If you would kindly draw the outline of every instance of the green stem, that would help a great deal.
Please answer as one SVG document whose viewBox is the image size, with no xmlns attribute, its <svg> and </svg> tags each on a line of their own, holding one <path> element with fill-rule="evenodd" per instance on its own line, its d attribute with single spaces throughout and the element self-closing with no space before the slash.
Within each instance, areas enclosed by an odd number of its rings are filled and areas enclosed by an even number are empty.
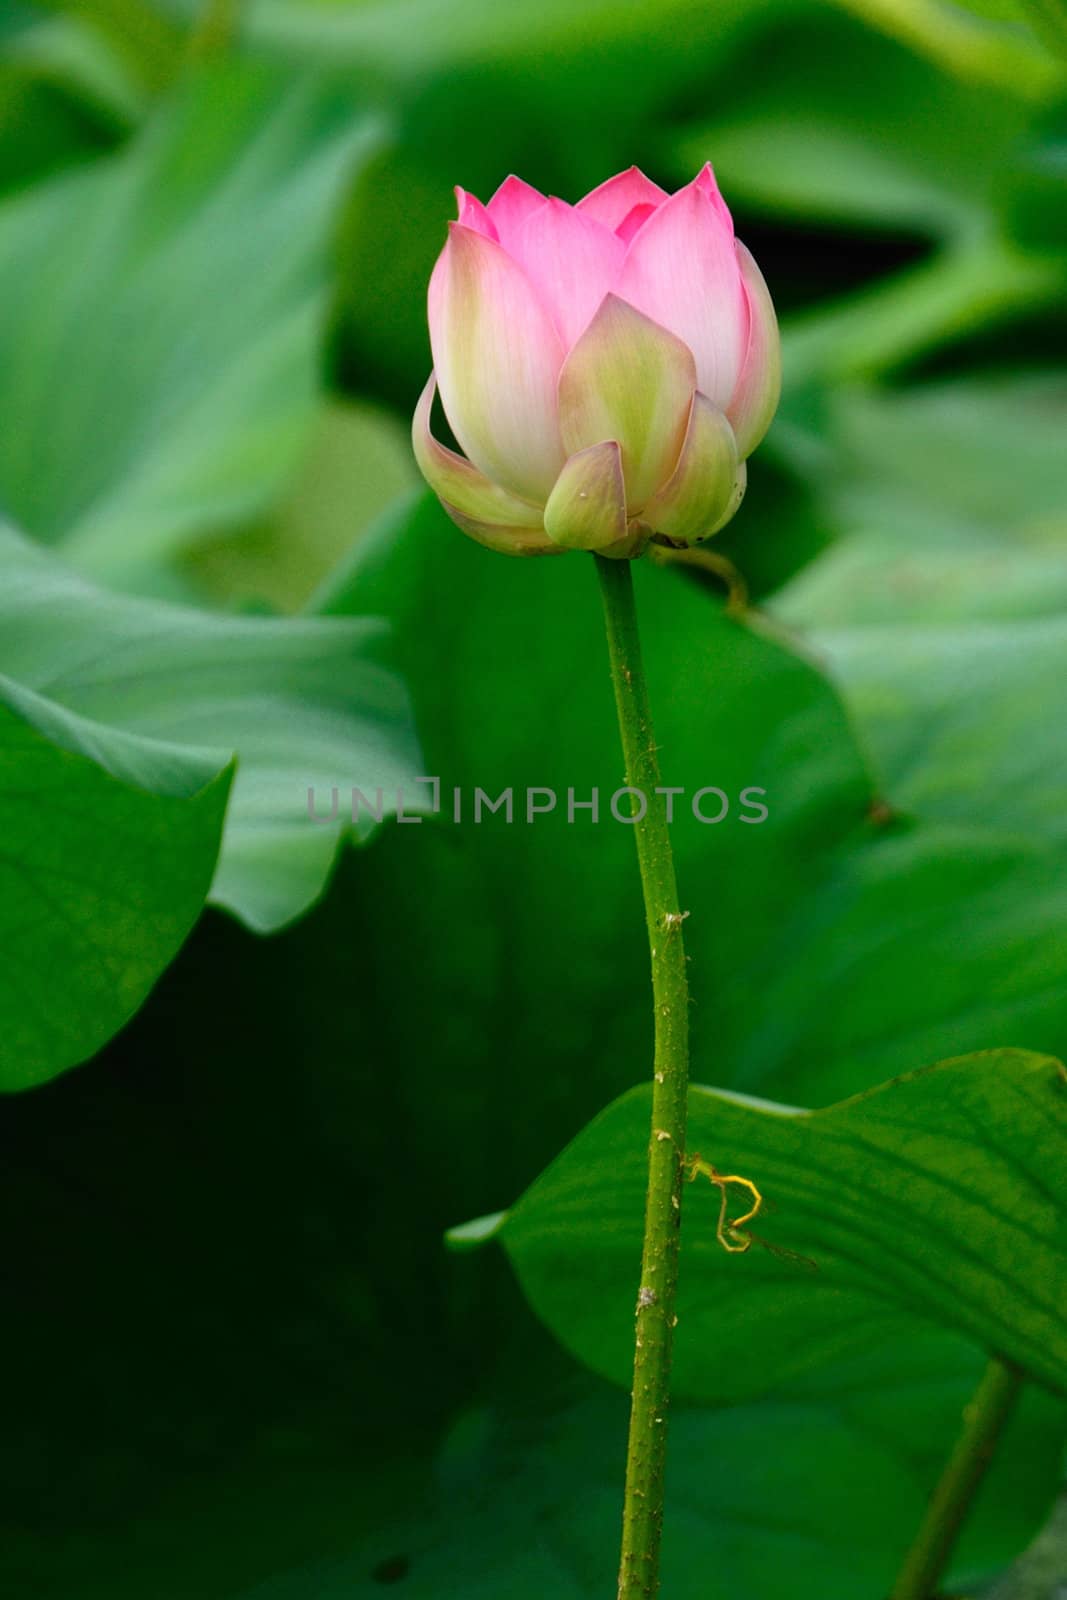
<svg viewBox="0 0 1067 1600">
<path fill-rule="evenodd" d="M 977 1390 L 965 1409 L 962 1430 L 930 1502 L 918 1534 L 904 1562 L 890 1600 L 931 1600 L 1018 1396 L 1023 1381 L 1021 1372 L 998 1358 L 990 1358 Z"/>
<path fill-rule="evenodd" d="M 653 1600 L 658 1591 L 671 1359 L 678 1266 L 679 1234 L 687 1110 L 688 1058 L 688 986 L 682 929 L 665 801 L 660 789 L 660 774 L 639 639 L 630 561 L 596 557 L 628 787 L 636 790 L 632 810 L 650 948 L 655 1027 L 652 1119 L 641 1275 L 637 1299 L 634 1374 L 627 1459 L 618 1600 Z"/>
</svg>

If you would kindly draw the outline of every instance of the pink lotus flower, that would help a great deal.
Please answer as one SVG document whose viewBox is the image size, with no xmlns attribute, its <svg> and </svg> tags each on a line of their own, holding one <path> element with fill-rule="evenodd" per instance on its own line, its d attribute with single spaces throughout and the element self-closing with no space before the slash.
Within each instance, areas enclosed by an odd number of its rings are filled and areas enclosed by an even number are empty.
<svg viewBox="0 0 1067 1600">
<path fill-rule="evenodd" d="M 433 371 L 416 409 L 412 442 L 420 469 L 454 521 L 482 544 L 517 556 L 580 548 L 623 558 L 641 553 L 650 538 L 671 546 L 688 546 L 716 532 L 736 511 L 746 484 L 745 460 L 767 431 L 780 394 L 780 354 L 776 318 L 765 282 L 748 250 L 734 237 L 732 220 L 709 165 L 685 188 L 670 196 L 635 167 L 608 180 L 573 206 L 545 196 L 515 176 L 507 178 L 487 205 L 457 188 L 458 213 L 428 287 Z M 439 443 L 429 430 L 435 388 L 466 459 Z"/>
</svg>

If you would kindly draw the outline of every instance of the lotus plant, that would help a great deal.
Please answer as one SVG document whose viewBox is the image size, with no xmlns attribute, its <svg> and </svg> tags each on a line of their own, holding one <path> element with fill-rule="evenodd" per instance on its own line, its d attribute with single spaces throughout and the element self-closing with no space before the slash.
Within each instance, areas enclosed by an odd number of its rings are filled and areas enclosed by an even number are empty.
<svg viewBox="0 0 1067 1600">
<path fill-rule="evenodd" d="M 521 556 L 580 549 L 612 557 L 638 556 L 650 541 L 681 548 L 708 538 L 733 516 L 745 491 L 747 459 L 769 427 L 780 393 L 780 353 L 776 319 L 766 284 L 751 254 L 735 237 L 731 216 L 707 164 L 692 182 L 670 195 L 634 167 L 607 180 L 572 207 L 511 175 L 486 204 L 457 188 L 458 214 L 429 283 L 429 322 L 434 368 L 416 410 L 412 437 L 418 465 L 454 522 L 493 550 Z M 438 389 L 449 425 L 466 457 L 440 444 L 431 431 L 431 409 Z"/>
<path fill-rule="evenodd" d="M 689 996 L 683 925 L 637 626 L 630 564 L 652 542 L 683 549 L 710 536 L 734 514 L 745 490 L 747 458 L 771 424 L 780 389 L 779 337 L 771 299 L 755 261 L 739 241 L 709 165 L 672 196 L 634 168 L 616 175 L 571 206 L 509 176 L 486 205 L 458 188 L 459 214 L 429 281 L 429 322 L 434 368 L 416 409 L 412 433 L 418 464 L 450 516 L 467 534 L 492 549 L 519 556 L 578 550 L 592 552 L 598 572 L 650 945 L 655 1037 L 647 1202 L 636 1304 L 635 1354 L 618 1593 L 621 1600 L 651 1600 L 658 1590 L 665 1459 L 687 1117 Z M 438 442 L 430 428 L 436 390 L 463 456 Z"/>
</svg>

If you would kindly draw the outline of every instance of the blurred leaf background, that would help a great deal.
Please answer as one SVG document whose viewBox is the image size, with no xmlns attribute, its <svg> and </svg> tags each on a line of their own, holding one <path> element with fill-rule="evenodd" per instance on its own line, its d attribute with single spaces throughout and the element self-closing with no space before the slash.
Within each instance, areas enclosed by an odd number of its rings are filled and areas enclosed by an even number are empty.
<svg viewBox="0 0 1067 1600">
<path fill-rule="evenodd" d="M 589 563 L 506 563 L 465 542 L 420 490 L 407 448 L 408 415 L 429 367 L 424 288 L 460 183 L 485 197 L 510 170 L 571 200 L 631 161 L 675 187 L 709 157 L 782 315 L 787 389 L 740 515 L 717 543 L 752 602 L 724 610 L 721 575 L 641 567 L 640 596 L 667 782 L 766 787 L 771 818 L 759 829 L 680 823 L 676 835 L 693 973 L 695 1075 L 712 1085 L 819 1107 L 946 1056 L 1006 1046 L 1067 1055 L 1067 745 L 1061 688 L 1067 629 L 1067 18 L 1053 0 L 631 0 L 245 0 L 7 0 L 0 12 L 0 774 L 0 1074 L 13 1095 L 0 1104 L 7 1244 L 0 1582 L 18 1600 L 305 1600 L 606 1595 L 612 1584 L 626 1398 L 566 1355 L 524 1304 L 501 1253 L 446 1254 L 445 1228 L 510 1204 L 605 1103 L 644 1079 L 650 1046 L 638 888 L 624 828 L 390 821 L 375 831 L 307 820 L 306 788 L 409 785 L 616 787 L 622 779 Z M 864 1351 L 676 1415 L 664 1586 L 670 1600 L 883 1600 L 982 1361 L 977 1344 L 887 1300 Z M 957 1556 L 950 1591 L 1054 1600 L 1063 1544 L 1013 1565 L 1049 1516 L 1063 1474 L 1064 1404 L 1032 1385 Z"/>
</svg>

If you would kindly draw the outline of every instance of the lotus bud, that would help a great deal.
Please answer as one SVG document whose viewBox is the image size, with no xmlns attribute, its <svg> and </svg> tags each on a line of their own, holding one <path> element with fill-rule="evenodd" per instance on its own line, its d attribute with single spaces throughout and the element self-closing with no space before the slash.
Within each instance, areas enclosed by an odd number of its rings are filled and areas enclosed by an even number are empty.
<svg viewBox="0 0 1067 1600">
<path fill-rule="evenodd" d="M 430 279 L 428 310 L 434 368 L 415 412 L 412 441 L 419 467 L 451 518 L 469 535 L 492 549 L 520 556 L 580 549 L 623 559 L 639 555 L 650 540 L 676 548 L 701 542 L 732 518 L 744 493 L 747 458 L 769 427 L 780 393 L 780 347 L 773 305 L 755 260 L 738 240 L 710 166 L 671 196 L 634 167 L 613 177 L 572 206 L 509 176 L 486 205 L 457 188 L 459 214 Z M 442 445 L 430 430 L 436 391 L 462 455 Z"/>
</svg>

